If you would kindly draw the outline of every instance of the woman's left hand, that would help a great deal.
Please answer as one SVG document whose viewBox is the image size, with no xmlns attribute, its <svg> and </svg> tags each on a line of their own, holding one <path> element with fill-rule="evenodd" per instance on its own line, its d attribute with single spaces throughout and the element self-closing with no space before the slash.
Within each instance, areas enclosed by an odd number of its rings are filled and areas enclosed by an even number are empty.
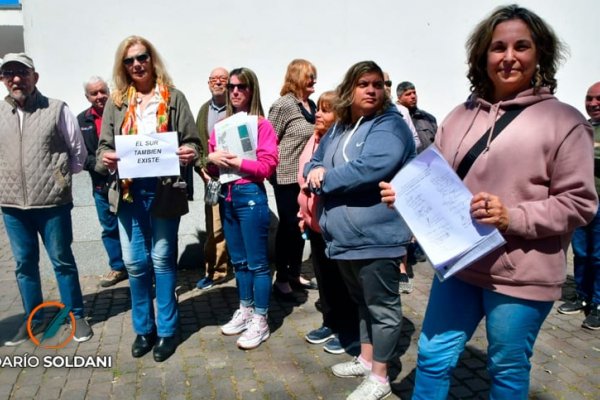
<svg viewBox="0 0 600 400">
<path fill-rule="evenodd" d="M 508 209 L 503 204 L 499 197 L 485 192 L 479 192 L 473 196 L 470 205 L 471 216 L 478 222 L 485 224 L 493 225 L 503 233 L 507 230 L 509 223 Z"/>
<path fill-rule="evenodd" d="M 191 165 L 196 157 L 196 155 L 195 151 L 191 148 L 187 146 L 180 146 L 176 152 L 179 158 L 180 164 L 183 166 Z"/>
</svg>

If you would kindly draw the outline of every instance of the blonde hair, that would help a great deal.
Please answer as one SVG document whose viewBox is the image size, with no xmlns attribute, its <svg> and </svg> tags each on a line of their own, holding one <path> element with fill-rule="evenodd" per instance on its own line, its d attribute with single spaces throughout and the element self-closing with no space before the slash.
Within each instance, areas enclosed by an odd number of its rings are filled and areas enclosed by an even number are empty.
<svg viewBox="0 0 600 400">
<path fill-rule="evenodd" d="M 170 87 L 174 87 L 171 77 L 167 72 L 163 62 L 159 54 L 153 45 L 146 39 L 140 36 L 133 35 L 124 39 L 119 45 L 115 54 L 113 70 L 113 79 L 114 89 L 111 96 L 114 103 L 117 107 L 121 107 L 126 97 L 127 88 L 131 85 L 132 81 L 123 62 L 128 49 L 135 44 L 139 44 L 145 47 L 151 61 L 153 78 L 156 83 L 163 84 Z"/>
<path fill-rule="evenodd" d="M 305 59 L 293 59 L 288 66 L 283 85 L 280 91 L 280 97 L 290 93 L 294 94 L 298 98 L 302 97 L 303 91 L 310 79 L 309 75 L 313 74 L 316 80 L 316 74 L 317 74 L 315 66 Z"/>
</svg>

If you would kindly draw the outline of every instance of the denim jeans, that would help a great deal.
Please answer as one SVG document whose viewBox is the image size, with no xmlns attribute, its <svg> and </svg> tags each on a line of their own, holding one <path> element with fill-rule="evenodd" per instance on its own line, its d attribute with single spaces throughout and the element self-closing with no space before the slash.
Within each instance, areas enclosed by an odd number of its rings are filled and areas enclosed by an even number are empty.
<svg viewBox="0 0 600 400">
<path fill-rule="evenodd" d="M 133 196 L 133 203 L 121 201 L 118 212 L 119 231 L 124 260 L 129 277 L 131 296 L 133 330 L 140 335 L 147 335 L 156 330 L 159 337 L 170 337 L 176 334 L 178 319 L 177 299 L 175 294 L 176 280 L 176 266 L 178 230 L 180 218 L 157 218 L 152 216 L 151 209 L 155 194 L 156 178 L 135 179 L 130 190 Z M 153 302 L 153 278 L 155 282 L 156 302 L 157 306 L 156 323 Z"/>
<path fill-rule="evenodd" d="M 246 307 L 254 307 L 257 314 L 266 315 L 270 304 L 271 280 L 268 256 L 268 236 L 270 220 L 270 216 L 264 184 L 248 183 L 242 184 L 223 185 L 222 194 L 226 197 L 220 200 L 220 211 L 231 262 L 234 268 L 237 285 L 241 304 Z"/>
<path fill-rule="evenodd" d="M 38 232 L 41 237 L 54 270 L 62 303 L 71 307 L 72 311 L 76 317 L 83 317 L 83 299 L 76 265 L 71 247 L 73 237 L 72 230 L 71 210 L 74 205 L 68 204 L 54 207 L 24 210 L 11 207 L 2 207 L 3 219 L 12 250 L 16 263 L 16 279 L 22 300 L 26 318 L 28 318 L 32 310 L 43 302 L 43 298 L 39 267 L 39 251 Z M 35 315 L 35 320 L 42 320 L 42 310 Z"/>
<path fill-rule="evenodd" d="M 572 245 L 574 256 L 574 277 L 576 284 L 576 290 L 579 297 L 595 304 L 600 304 L 600 208 L 594 218 L 587 226 L 577 228 L 574 232 L 572 239 Z"/>
<path fill-rule="evenodd" d="M 117 216 L 111 212 L 109 207 L 108 196 L 100 191 L 93 189 L 93 195 L 99 222 L 102 228 L 102 233 L 101 238 L 109 259 L 109 264 L 111 269 L 117 271 L 121 271 L 125 270 L 125 266 L 123 262 L 121 246 L 119 238 L 119 229 Z"/>
<path fill-rule="evenodd" d="M 456 365 L 460 356 L 479 323 L 485 317 L 488 346 L 488 372 L 491 380 L 490 399 L 528 399 L 530 359 L 535 341 L 542 324 L 551 309 L 553 302 L 531 301 L 507 296 L 463 282 L 456 278 L 451 278 L 441 284 L 438 279 L 434 279 L 418 348 L 417 368 L 413 399 L 425 399 L 430 400 L 447 399 L 452 371 Z"/>
</svg>

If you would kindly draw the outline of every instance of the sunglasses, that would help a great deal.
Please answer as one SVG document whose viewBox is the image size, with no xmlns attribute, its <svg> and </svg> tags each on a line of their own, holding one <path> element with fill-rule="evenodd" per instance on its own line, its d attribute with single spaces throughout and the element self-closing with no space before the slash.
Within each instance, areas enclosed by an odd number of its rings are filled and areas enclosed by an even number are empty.
<svg viewBox="0 0 600 400">
<path fill-rule="evenodd" d="M 6 69 L 8 70 L 4 70 L 0 71 L 0 76 L 1 76 L 7 79 L 11 79 L 15 77 L 15 76 L 19 76 L 21 78 L 28 76 L 31 70 L 32 69 L 22 69 L 12 70 Z"/>
<path fill-rule="evenodd" d="M 126 66 L 131 66 L 136 60 L 140 63 L 143 63 L 147 61 L 150 57 L 151 56 L 147 53 L 143 53 L 136 56 L 123 59 L 123 64 Z"/>
<path fill-rule="evenodd" d="M 226 86 L 229 91 L 233 91 L 236 87 L 238 90 L 239 91 L 244 91 L 248 89 L 248 84 L 232 84 L 230 83 Z"/>
<path fill-rule="evenodd" d="M 388 80 L 384 81 L 384 83 L 386 87 L 390 87 L 392 86 L 392 82 L 391 80 Z"/>
</svg>

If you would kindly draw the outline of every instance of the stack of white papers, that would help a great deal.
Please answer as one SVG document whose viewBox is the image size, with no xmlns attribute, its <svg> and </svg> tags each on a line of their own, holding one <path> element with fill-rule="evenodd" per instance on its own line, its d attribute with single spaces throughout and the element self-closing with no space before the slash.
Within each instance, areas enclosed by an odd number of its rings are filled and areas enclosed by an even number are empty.
<svg viewBox="0 0 600 400">
<path fill-rule="evenodd" d="M 258 131 L 257 125 L 259 118 L 255 115 L 249 115 L 244 112 L 240 112 L 216 123 L 214 127 L 216 143 L 216 149 L 226 151 L 236 155 L 243 159 L 256 160 L 256 147 Z M 220 175 L 219 179 L 221 183 L 225 183 L 237 180 L 244 176 L 239 171 L 235 171 L 230 169 L 220 168 Z"/>
<path fill-rule="evenodd" d="M 391 183 L 396 194 L 395 206 L 413 233 L 435 270 L 437 276 L 442 281 L 504 244 L 505 240 L 495 227 L 478 223 L 470 216 L 470 203 L 472 195 L 440 153 L 436 147 L 432 145 L 416 157 L 395 176 Z"/>
</svg>

